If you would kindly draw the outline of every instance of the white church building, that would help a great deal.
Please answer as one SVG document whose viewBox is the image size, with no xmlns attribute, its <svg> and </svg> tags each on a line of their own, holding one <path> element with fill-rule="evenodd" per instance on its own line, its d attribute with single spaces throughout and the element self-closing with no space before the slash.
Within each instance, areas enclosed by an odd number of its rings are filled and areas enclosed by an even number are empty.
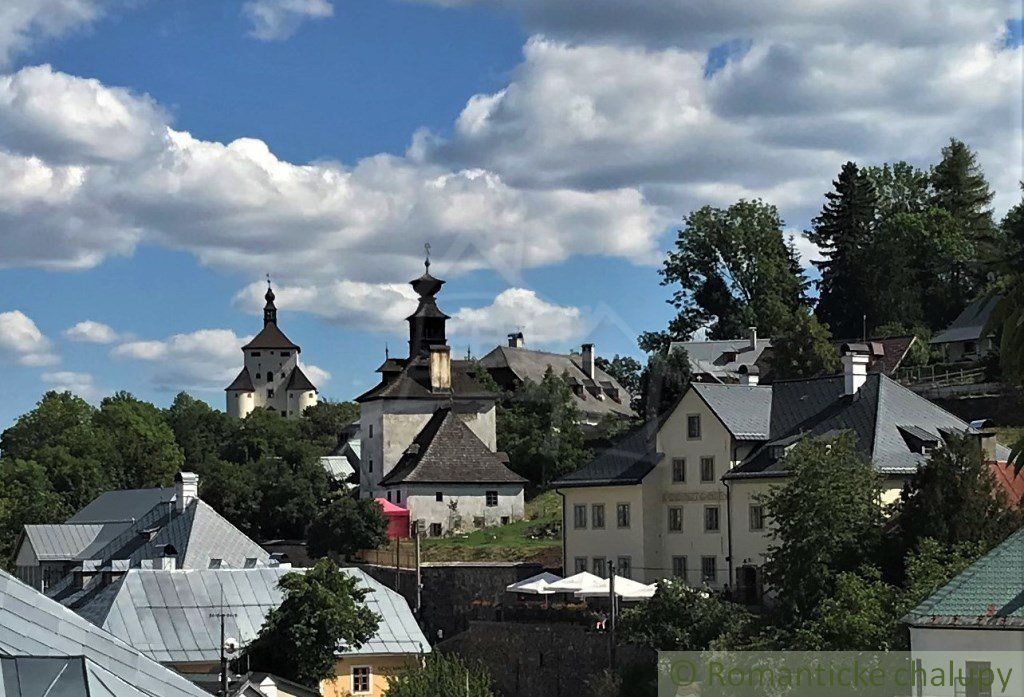
<svg viewBox="0 0 1024 697">
<path fill-rule="evenodd" d="M 420 297 L 416 311 L 409 318 L 409 358 L 387 358 L 377 371 L 382 374 L 380 383 L 356 399 L 360 406 L 361 457 L 360 464 L 360 497 L 383 498 L 410 510 L 410 520 L 423 526 L 425 533 L 436 536 L 455 530 L 504 524 L 524 516 L 524 485 L 527 481 L 507 468 L 507 455 L 497 452 L 495 394 L 479 382 L 474 371 L 483 370 L 470 361 L 452 360 L 446 337 L 446 315 L 438 308 L 435 297 L 444 282 L 430 275 L 428 259 L 425 273 L 410 283 Z"/>
<path fill-rule="evenodd" d="M 286 417 L 299 417 L 307 407 L 317 404 L 317 389 L 298 365 L 299 346 L 291 341 L 278 327 L 274 293 L 268 282 L 264 312 L 264 327 L 251 341 L 242 347 L 244 366 L 236 378 L 226 389 L 226 408 L 228 415 L 234 418 L 244 418 L 257 409 L 275 411 Z"/>
</svg>

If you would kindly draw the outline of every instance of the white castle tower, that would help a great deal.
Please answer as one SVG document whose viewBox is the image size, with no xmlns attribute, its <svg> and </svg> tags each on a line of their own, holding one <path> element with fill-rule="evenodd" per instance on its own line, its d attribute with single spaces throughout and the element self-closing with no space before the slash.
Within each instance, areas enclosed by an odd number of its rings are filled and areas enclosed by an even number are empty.
<svg viewBox="0 0 1024 697">
<path fill-rule="evenodd" d="M 275 297 L 268 278 L 268 287 L 264 312 L 264 327 L 249 343 L 243 346 L 244 366 L 236 379 L 226 388 L 227 414 L 234 418 L 244 418 L 256 409 L 265 409 L 277 412 L 286 417 L 296 417 L 301 415 L 304 409 L 317 403 L 317 389 L 302 371 L 297 361 L 301 348 L 289 340 L 277 325 L 277 310 L 274 304 Z"/>
</svg>

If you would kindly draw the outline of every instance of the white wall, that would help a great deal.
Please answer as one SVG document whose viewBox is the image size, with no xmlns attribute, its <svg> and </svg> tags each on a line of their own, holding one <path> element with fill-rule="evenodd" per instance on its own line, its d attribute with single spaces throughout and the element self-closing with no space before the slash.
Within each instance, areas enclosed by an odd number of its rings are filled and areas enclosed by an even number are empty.
<svg viewBox="0 0 1024 697">
<path fill-rule="evenodd" d="M 522 484 L 434 484 L 412 485 L 407 484 L 392 489 L 392 500 L 410 509 L 410 521 L 423 520 L 426 534 L 430 534 L 430 526 L 435 523 L 440 524 L 443 532 L 458 529 L 465 531 L 474 529 L 477 518 L 483 518 L 483 526 L 500 525 L 504 516 L 511 522 L 522 518 L 525 512 L 524 501 L 524 490 Z M 497 491 L 498 501 L 496 506 L 486 506 L 486 491 Z M 449 507 L 453 501 L 458 502 L 454 512 Z M 438 491 L 442 496 L 442 501 L 436 501 Z M 401 500 L 397 501 L 396 492 L 401 494 Z"/>
<path fill-rule="evenodd" d="M 933 669 L 944 669 L 948 671 L 949 662 L 953 660 L 954 670 L 966 673 L 965 662 L 991 662 L 993 668 L 1010 666 L 1013 670 L 1004 693 L 998 684 L 992 688 L 992 695 L 1024 695 L 1024 673 L 1021 669 L 1021 657 L 1024 653 L 1024 629 L 958 629 L 934 627 L 910 627 L 912 658 L 921 661 L 921 667 L 926 671 Z M 932 697 L 963 697 L 963 687 L 956 691 L 949 685 L 941 687 L 931 687 L 923 693 Z"/>
<path fill-rule="evenodd" d="M 248 371 L 254 387 L 254 392 L 249 393 L 230 391 L 226 393 L 227 413 L 234 418 L 244 418 L 257 408 L 271 408 L 288 417 L 299 417 L 305 408 L 316 404 L 318 400 L 316 391 L 288 391 L 287 386 L 291 375 L 297 364 L 298 350 L 257 349 L 243 351 L 244 364 Z M 274 397 L 269 396 L 270 389 L 274 391 Z"/>
<path fill-rule="evenodd" d="M 642 485 L 608 487 L 584 487 L 560 489 L 564 496 L 564 526 L 565 546 L 564 575 L 575 574 L 574 559 L 586 558 L 588 571 L 594 572 L 594 558 L 616 562 L 621 555 L 630 557 L 634 579 L 643 581 L 649 577 L 644 550 L 644 493 Z M 617 504 L 630 504 L 630 527 L 621 529 L 617 524 Z M 593 508 L 595 504 L 604 505 L 604 529 L 593 529 Z M 574 508 L 577 504 L 586 506 L 586 526 L 578 529 L 574 524 Z"/>
</svg>

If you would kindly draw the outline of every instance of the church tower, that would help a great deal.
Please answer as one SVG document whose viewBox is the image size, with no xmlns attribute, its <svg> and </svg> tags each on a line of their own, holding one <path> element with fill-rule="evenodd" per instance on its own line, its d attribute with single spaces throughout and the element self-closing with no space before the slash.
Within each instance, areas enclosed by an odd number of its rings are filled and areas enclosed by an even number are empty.
<svg viewBox="0 0 1024 697">
<path fill-rule="evenodd" d="M 317 404 L 317 389 L 299 367 L 297 361 L 301 348 L 292 342 L 277 326 L 277 311 L 274 294 L 268 276 L 268 288 L 265 295 L 264 328 L 248 343 L 243 347 L 244 366 L 237 378 L 226 388 L 227 412 L 233 418 L 244 418 L 258 408 L 273 411 L 285 417 L 299 417 L 305 408 Z"/>
<path fill-rule="evenodd" d="M 450 318 L 437 307 L 436 295 L 446 281 L 435 278 L 430 274 L 430 261 L 428 256 L 425 261 L 425 272 L 419 277 L 409 283 L 420 297 L 415 313 L 406 318 L 409 324 L 409 360 L 428 354 L 431 347 L 447 345 L 446 338 L 446 320 Z"/>
</svg>

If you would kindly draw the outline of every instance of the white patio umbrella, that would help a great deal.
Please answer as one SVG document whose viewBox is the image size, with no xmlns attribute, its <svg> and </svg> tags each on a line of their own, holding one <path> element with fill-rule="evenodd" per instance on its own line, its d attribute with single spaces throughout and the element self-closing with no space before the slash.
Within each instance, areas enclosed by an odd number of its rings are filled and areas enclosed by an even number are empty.
<svg viewBox="0 0 1024 697">
<path fill-rule="evenodd" d="M 506 590 L 510 592 L 519 593 L 541 595 L 551 594 L 557 592 L 548 590 L 548 586 L 552 583 L 564 580 L 557 575 L 546 572 L 542 573 L 507 586 Z"/>
<path fill-rule="evenodd" d="M 625 577 L 615 575 L 615 593 L 621 600 L 640 600 L 652 598 L 656 590 L 656 584 L 646 585 Z M 574 594 L 580 598 L 608 596 L 610 592 L 609 581 L 601 578 L 600 584 L 579 590 Z"/>
<path fill-rule="evenodd" d="M 593 574 L 584 571 L 556 582 L 549 584 L 545 589 L 551 593 L 572 593 L 600 585 L 604 580 Z"/>
</svg>

